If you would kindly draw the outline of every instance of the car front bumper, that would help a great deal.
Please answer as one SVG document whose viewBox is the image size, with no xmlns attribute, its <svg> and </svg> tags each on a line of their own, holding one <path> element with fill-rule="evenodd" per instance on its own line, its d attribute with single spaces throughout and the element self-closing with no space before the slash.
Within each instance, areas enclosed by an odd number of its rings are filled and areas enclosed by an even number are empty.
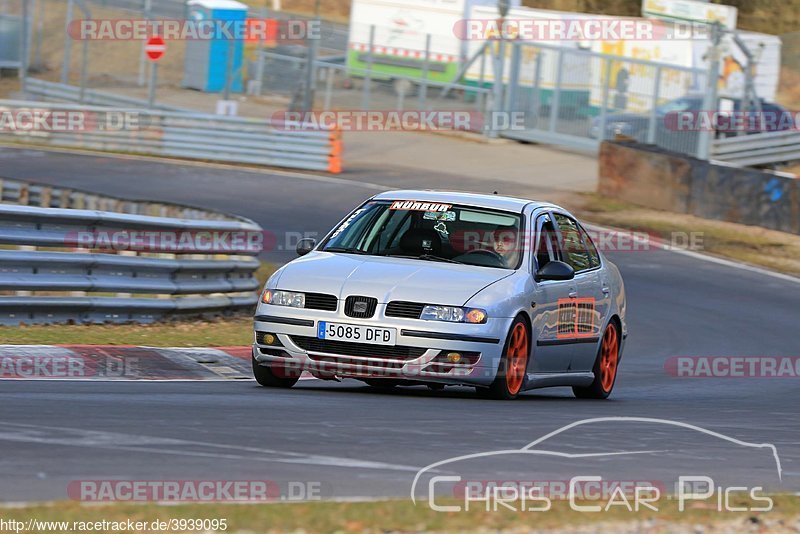
<svg viewBox="0 0 800 534">
<path fill-rule="evenodd" d="M 316 377 L 326 379 L 349 378 L 379 378 L 448 384 L 489 385 L 495 379 L 511 318 L 491 318 L 484 324 L 451 323 L 389 317 L 383 316 L 383 305 L 379 305 L 372 319 L 356 319 L 333 312 L 260 305 L 254 320 L 255 339 L 253 345 L 253 358 L 263 364 L 282 365 L 289 369 L 307 371 Z M 397 329 L 396 346 L 371 345 L 341 341 L 331 342 L 317 339 L 317 327 L 319 321 Z M 441 359 L 449 352 L 461 352 L 470 363 L 441 363 Z M 258 332 L 276 335 L 279 344 L 258 343 Z"/>
</svg>

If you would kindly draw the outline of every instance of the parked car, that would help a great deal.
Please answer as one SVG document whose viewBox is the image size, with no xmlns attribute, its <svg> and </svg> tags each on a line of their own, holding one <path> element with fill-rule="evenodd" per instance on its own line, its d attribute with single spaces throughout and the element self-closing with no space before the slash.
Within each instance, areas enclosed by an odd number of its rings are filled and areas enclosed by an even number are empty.
<svg viewBox="0 0 800 534">
<path fill-rule="evenodd" d="M 760 102 L 762 112 L 759 116 L 753 108 L 742 114 L 742 103 L 740 99 L 720 98 L 720 116 L 714 117 L 712 113 L 701 114 L 704 109 L 704 96 L 700 94 L 683 96 L 655 107 L 655 115 L 654 143 L 664 147 L 679 150 L 696 146 L 697 134 L 713 121 L 717 136 L 730 136 L 738 134 L 735 124 L 729 124 L 732 115 L 740 114 L 737 118 L 747 125 L 745 133 L 752 134 L 767 131 L 781 131 L 794 128 L 793 115 L 787 110 L 776 103 Z M 597 116 L 592 121 L 589 132 L 589 137 L 608 139 L 621 135 L 633 138 L 640 142 L 648 142 L 650 125 L 653 115 L 645 113 L 608 113 L 605 118 L 605 134 L 601 135 L 601 117 Z M 683 113 L 686 122 L 680 121 Z"/>
</svg>

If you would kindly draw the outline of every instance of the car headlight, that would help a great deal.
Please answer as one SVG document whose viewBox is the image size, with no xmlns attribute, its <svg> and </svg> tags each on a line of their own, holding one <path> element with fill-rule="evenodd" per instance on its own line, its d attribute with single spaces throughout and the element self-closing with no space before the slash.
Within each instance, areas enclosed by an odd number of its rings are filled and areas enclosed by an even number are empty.
<svg viewBox="0 0 800 534">
<path fill-rule="evenodd" d="M 481 324 L 486 322 L 487 318 L 487 314 L 485 310 L 474 308 L 432 305 L 425 305 L 419 319 L 450 322 L 464 322 L 476 324 Z"/>
<path fill-rule="evenodd" d="M 262 293 L 261 303 L 299 308 L 304 308 L 305 304 L 305 294 L 303 293 L 267 289 Z"/>
</svg>

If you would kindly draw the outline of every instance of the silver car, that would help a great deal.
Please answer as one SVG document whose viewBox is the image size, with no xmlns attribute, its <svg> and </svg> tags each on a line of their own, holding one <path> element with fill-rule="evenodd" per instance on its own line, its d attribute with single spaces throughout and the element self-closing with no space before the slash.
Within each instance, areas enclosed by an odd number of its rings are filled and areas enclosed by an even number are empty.
<svg viewBox="0 0 800 534">
<path fill-rule="evenodd" d="M 303 239 L 296 249 L 301 257 L 283 266 L 267 281 L 254 317 L 253 371 L 257 382 L 268 387 L 292 387 L 304 371 L 322 380 L 358 379 L 376 387 L 425 384 L 436 390 L 448 385 L 474 385 L 480 395 L 511 400 L 527 389 L 569 385 L 577 397 L 604 399 L 612 392 L 627 334 L 625 290 L 619 270 L 599 252 L 586 230 L 569 212 L 553 204 L 493 195 L 409 190 L 384 192 L 369 199 L 345 217 L 320 243 Z"/>
</svg>

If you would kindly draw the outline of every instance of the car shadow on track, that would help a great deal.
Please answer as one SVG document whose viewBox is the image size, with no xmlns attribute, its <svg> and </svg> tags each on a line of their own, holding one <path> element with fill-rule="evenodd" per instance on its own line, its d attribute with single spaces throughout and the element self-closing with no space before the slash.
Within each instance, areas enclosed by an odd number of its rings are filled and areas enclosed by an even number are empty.
<svg viewBox="0 0 800 534">
<path fill-rule="evenodd" d="M 401 386 L 388 389 L 375 387 L 363 384 L 332 383 L 308 384 L 299 384 L 290 389 L 280 390 L 272 390 L 258 386 L 253 387 L 266 391 L 280 391 L 284 393 L 299 393 L 342 394 L 340 393 L 367 395 L 386 398 L 390 397 L 407 398 L 467 399 L 484 402 L 498 402 L 494 400 L 477 397 L 474 388 L 466 387 L 448 387 L 443 390 L 435 391 L 429 389 L 425 386 Z M 515 402 L 534 401 L 542 402 L 553 401 L 568 401 L 578 403 L 597 404 L 597 400 L 577 399 L 567 387 L 550 390 L 539 390 L 524 392 L 517 398 Z M 614 402 L 613 397 L 603 402 Z"/>
</svg>

